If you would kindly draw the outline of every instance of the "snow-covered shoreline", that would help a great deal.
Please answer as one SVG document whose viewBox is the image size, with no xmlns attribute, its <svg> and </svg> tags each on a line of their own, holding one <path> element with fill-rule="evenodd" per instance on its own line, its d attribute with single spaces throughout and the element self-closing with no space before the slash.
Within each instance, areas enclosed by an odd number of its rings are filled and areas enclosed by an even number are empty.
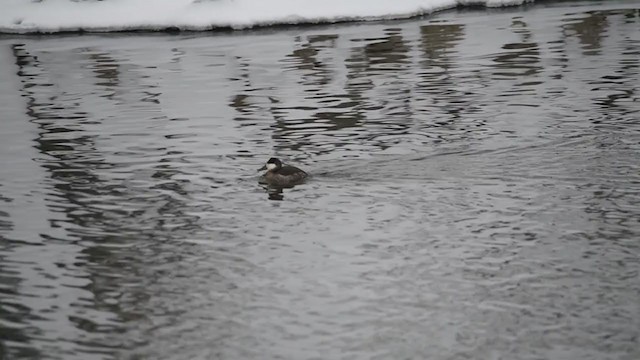
<svg viewBox="0 0 640 360">
<path fill-rule="evenodd" d="M 291 24 L 309 24 L 408 18 L 458 6 L 479 5 L 494 7 L 519 5 L 533 0 L 397 0 L 391 2 L 387 0 L 355 0 L 346 2 L 334 0 L 313 1 L 305 0 L 272 0 L 268 1 L 250 0 L 118 0 L 92 1 L 52 0 L 33 1 L 27 0 L 5 0 L 0 15 L 0 33 L 26 34 L 31 33 L 48 33 L 82 31 L 90 32 L 135 31 L 143 30 L 152 31 L 171 29 L 198 31 L 219 28 L 244 29 L 260 26 Z"/>
</svg>

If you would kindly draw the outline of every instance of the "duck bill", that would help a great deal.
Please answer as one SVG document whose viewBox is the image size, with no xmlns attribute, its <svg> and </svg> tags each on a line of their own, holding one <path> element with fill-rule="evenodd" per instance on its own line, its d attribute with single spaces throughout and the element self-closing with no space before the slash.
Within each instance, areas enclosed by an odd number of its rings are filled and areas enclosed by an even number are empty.
<svg viewBox="0 0 640 360">
<path fill-rule="evenodd" d="M 258 172 L 261 171 L 262 171 L 267 169 L 266 164 L 264 166 L 257 170 Z"/>
</svg>

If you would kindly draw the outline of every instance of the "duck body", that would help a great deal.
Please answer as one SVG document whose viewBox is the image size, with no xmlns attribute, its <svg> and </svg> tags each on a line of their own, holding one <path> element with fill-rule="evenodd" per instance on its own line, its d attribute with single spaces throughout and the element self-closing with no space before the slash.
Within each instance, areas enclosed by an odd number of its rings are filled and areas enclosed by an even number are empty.
<svg viewBox="0 0 640 360">
<path fill-rule="evenodd" d="M 302 183 L 309 176 L 306 172 L 294 166 L 283 164 L 278 158 L 270 158 L 264 166 L 259 171 L 267 169 L 266 170 L 261 179 L 266 183 L 273 186 L 282 187 L 288 187 Z"/>
</svg>

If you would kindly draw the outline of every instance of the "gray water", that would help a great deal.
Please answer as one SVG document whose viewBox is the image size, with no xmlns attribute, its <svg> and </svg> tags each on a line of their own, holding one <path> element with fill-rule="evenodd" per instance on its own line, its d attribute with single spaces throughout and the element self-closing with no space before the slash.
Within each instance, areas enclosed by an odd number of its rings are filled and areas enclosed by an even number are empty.
<svg viewBox="0 0 640 360">
<path fill-rule="evenodd" d="M 456 10 L 401 22 L 358 23 L 214 33 L 2 36 L 0 44 L 0 359 L 640 359 L 640 7 L 633 1 L 541 3 L 502 10 Z M 277 156 L 312 173 L 308 183 L 275 194 L 258 185 L 258 170 L 270 156 Z"/>
</svg>

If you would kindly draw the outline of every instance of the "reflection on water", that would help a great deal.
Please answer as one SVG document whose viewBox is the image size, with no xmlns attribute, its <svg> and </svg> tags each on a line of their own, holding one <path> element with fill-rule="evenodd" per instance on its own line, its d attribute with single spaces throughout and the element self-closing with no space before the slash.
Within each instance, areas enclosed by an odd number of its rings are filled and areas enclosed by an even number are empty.
<svg viewBox="0 0 640 360">
<path fill-rule="evenodd" d="M 0 296 L 0 359 L 227 358 L 539 358 L 636 359 L 638 338 L 640 179 L 639 12 L 629 1 L 560 3 L 488 12 L 450 12 L 418 20 L 240 32 L 231 34 L 159 34 L 0 38 L 0 104 L 6 117 L 0 123 Z M 259 186 L 255 168 L 272 155 L 300 164 L 313 175 L 307 183 L 286 189 Z"/>
</svg>

